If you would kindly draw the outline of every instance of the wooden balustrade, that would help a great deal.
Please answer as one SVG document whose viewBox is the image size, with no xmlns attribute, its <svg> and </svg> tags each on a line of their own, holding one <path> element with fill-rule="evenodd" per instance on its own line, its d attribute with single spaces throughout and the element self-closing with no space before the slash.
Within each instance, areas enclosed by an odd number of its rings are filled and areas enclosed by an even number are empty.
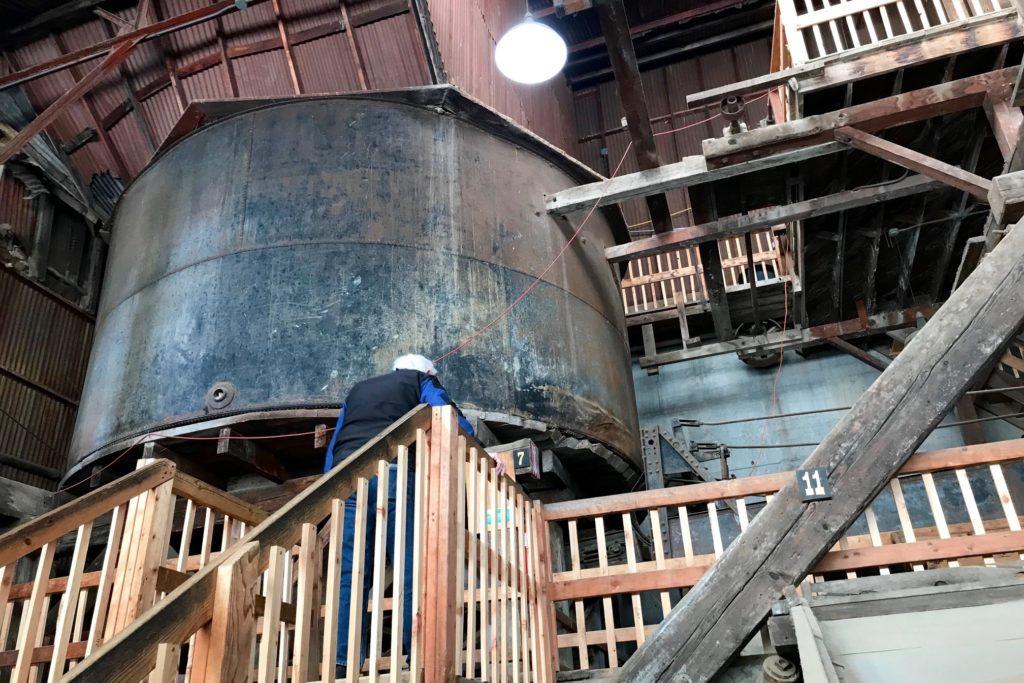
<svg viewBox="0 0 1024 683">
<path fill-rule="evenodd" d="M 338 651 L 362 665 L 347 668 L 345 681 L 415 680 L 554 681 L 556 668 L 617 668 L 793 476 L 791 472 L 543 505 L 529 500 L 511 478 L 496 475 L 492 460 L 472 437 L 460 431 L 454 410 L 421 405 L 271 515 L 181 473 L 167 460 L 146 461 L 133 473 L 0 537 L 0 668 L 9 669 L 11 680 L 281 681 L 335 680 Z M 832 579 L 964 564 L 994 565 L 1024 559 L 1024 531 L 1003 469 L 1024 467 L 1024 441 L 1017 440 L 916 454 L 815 569 L 801 590 Z M 341 612 L 342 572 L 351 566 L 349 610 Z M 368 636 L 338 643 L 338 624 Z M 408 648 L 403 616 L 408 607 L 412 615 Z M 553 573 L 551 553 L 568 560 Z M 414 496 L 389 495 L 389 482 L 397 493 L 411 488 Z"/>
<path fill-rule="evenodd" d="M 114 670 L 118 680 L 261 681 L 335 680 L 339 646 L 350 663 L 344 680 L 404 680 L 449 681 L 458 676 L 490 681 L 552 681 L 554 676 L 554 609 L 546 590 L 551 577 L 547 539 L 539 505 L 531 503 L 511 478 L 496 475 L 493 462 L 473 438 L 460 431 L 453 409 L 419 406 L 215 557 L 207 551 L 195 574 L 169 589 L 169 595 L 106 642 L 69 674 L 68 680 L 107 681 Z M 412 647 L 403 648 L 406 580 L 411 581 Z M 350 610 L 340 613 L 341 571 L 347 563 L 351 568 Z M 338 644 L 338 624 L 346 619 L 350 635 L 369 630 L 365 641 L 352 637 Z M 388 485 L 393 479 L 397 493 L 412 485 L 413 500 L 398 494 L 389 508 Z M 410 543 L 413 561 L 410 574 L 404 560 Z M 352 525 L 351 548 L 344 543 L 346 525 Z M 409 504 L 413 505 L 411 528 L 405 528 Z M 371 588 L 365 602 L 362 589 L 364 576 Z M 394 534 L 386 533 L 391 514 Z"/>
<path fill-rule="evenodd" d="M 228 550 L 245 531 L 266 517 L 264 512 L 180 472 L 168 460 L 140 460 L 137 471 L 0 536 L 0 669 L 8 669 L 10 681 L 56 681 L 104 642 L 112 638 L 197 568 L 210 561 L 211 553 Z"/>
<path fill-rule="evenodd" d="M 556 640 L 565 669 L 617 668 L 716 560 L 779 489 L 793 478 L 793 472 L 782 473 L 551 504 L 543 508 L 543 518 L 568 547 L 569 567 L 553 574 L 548 596 L 558 606 L 561 628 Z M 926 566 L 993 565 L 1024 560 L 1024 532 L 1003 472 L 1006 467 L 1022 468 L 1024 441 L 1018 440 L 915 454 L 842 539 L 821 560 L 803 590 L 813 590 L 814 582 L 901 571 L 922 571 Z M 989 490 L 983 510 L 974 490 Z M 724 504 L 728 500 L 736 506 L 735 513 Z M 907 505 L 910 495 L 918 505 Z"/>
<path fill-rule="evenodd" d="M 778 0 L 777 30 L 781 28 L 792 64 L 796 65 L 858 49 L 870 47 L 879 43 L 911 37 L 952 24 L 954 28 L 975 18 L 1012 7 L 1008 0 Z"/>
</svg>

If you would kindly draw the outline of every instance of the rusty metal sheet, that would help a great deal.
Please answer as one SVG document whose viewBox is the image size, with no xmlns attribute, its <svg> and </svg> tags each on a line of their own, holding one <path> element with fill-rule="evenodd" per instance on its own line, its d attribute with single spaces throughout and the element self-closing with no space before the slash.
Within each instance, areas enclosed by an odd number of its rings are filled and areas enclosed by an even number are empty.
<svg viewBox="0 0 1024 683">
<path fill-rule="evenodd" d="M 205 392 L 217 381 L 232 381 L 238 394 L 226 412 L 337 405 L 353 381 L 388 369 L 394 357 L 413 350 L 436 357 L 488 322 L 540 274 L 569 236 L 544 210 L 544 196 L 588 175 L 585 169 L 506 122 L 487 130 L 402 93 L 400 97 L 327 97 L 283 101 L 223 118 L 170 146 L 125 192 L 117 210 L 95 344 L 74 439 L 73 459 L 77 464 L 113 440 L 207 415 Z M 637 423 L 623 317 L 616 283 L 602 252 L 616 237 L 602 214 L 595 214 L 583 235 L 524 301 L 483 337 L 442 365 L 442 377 L 463 407 L 533 419 L 603 443 L 634 463 L 638 446 Z M 454 89 L 427 88 L 424 99 L 442 95 L 447 104 L 464 97 Z"/>
</svg>

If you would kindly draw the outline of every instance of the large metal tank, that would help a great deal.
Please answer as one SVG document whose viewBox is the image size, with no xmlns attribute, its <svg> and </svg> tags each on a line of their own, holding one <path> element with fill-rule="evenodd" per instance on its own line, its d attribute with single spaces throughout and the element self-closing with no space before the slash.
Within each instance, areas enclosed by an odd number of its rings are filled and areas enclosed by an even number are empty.
<svg viewBox="0 0 1024 683">
<path fill-rule="evenodd" d="M 490 321 L 538 275 L 566 241 L 571 229 L 545 214 L 544 195 L 597 177 L 583 166 L 448 86 L 357 96 L 337 96 L 230 105 L 237 111 L 183 137 L 165 150 L 126 190 L 117 207 L 93 350 L 71 450 L 73 470 L 122 447 L 128 439 L 169 426 L 255 411 L 336 407 L 353 381 L 388 370 L 395 356 L 415 351 L 435 358 Z M 638 462 L 638 427 L 622 310 L 616 281 L 602 253 L 617 235 L 607 216 L 597 211 L 578 240 L 526 298 L 480 338 L 441 365 L 441 378 L 463 409 L 484 411 L 493 419 L 541 421 L 551 429 L 607 447 L 604 464 L 628 474 Z M 228 395 L 210 389 L 228 382 Z"/>
</svg>

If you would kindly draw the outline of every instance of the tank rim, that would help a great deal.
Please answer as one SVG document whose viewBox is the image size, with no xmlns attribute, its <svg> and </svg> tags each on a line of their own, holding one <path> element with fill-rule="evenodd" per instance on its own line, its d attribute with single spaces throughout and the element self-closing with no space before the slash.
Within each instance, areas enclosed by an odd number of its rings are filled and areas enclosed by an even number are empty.
<svg viewBox="0 0 1024 683">
<path fill-rule="evenodd" d="M 394 89 L 375 90 L 346 93 L 265 98 L 246 98 L 223 100 L 195 100 L 189 104 L 150 160 L 121 192 L 122 197 L 164 156 L 184 141 L 222 122 L 257 111 L 306 102 L 337 100 L 375 101 L 433 110 L 439 114 L 447 114 L 509 143 L 520 147 L 559 169 L 580 185 L 607 179 L 581 161 L 482 102 L 466 94 L 455 85 L 441 84 Z M 616 203 L 599 207 L 617 243 L 628 243 L 630 237 L 624 218 Z M 109 219 L 114 222 L 120 206 L 120 196 Z"/>
</svg>

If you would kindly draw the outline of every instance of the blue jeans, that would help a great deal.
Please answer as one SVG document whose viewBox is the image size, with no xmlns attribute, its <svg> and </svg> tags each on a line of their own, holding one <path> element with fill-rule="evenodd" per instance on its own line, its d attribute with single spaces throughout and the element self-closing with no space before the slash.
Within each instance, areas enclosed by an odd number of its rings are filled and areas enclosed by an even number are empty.
<svg viewBox="0 0 1024 683">
<path fill-rule="evenodd" d="M 347 666 L 352 579 L 352 560 L 354 552 L 356 505 L 356 494 L 352 493 L 346 502 L 342 549 L 341 588 L 339 607 L 337 664 Z M 366 659 L 369 640 L 370 620 L 365 608 L 372 586 L 373 564 L 373 540 L 375 535 L 378 477 L 369 479 L 365 537 L 366 536 L 362 593 L 363 612 L 360 639 L 360 660 L 356 665 L 361 667 L 362 661 Z M 409 653 L 411 645 L 413 589 L 412 580 L 414 508 L 414 471 L 410 467 L 405 495 L 406 505 L 403 601 L 403 644 L 405 652 Z M 388 481 L 388 509 L 386 539 L 386 557 L 389 565 L 394 566 L 394 546 L 397 474 L 397 465 L 391 464 Z M 391 653 L 393 659 L 400 653 Z"/>
</svg>

